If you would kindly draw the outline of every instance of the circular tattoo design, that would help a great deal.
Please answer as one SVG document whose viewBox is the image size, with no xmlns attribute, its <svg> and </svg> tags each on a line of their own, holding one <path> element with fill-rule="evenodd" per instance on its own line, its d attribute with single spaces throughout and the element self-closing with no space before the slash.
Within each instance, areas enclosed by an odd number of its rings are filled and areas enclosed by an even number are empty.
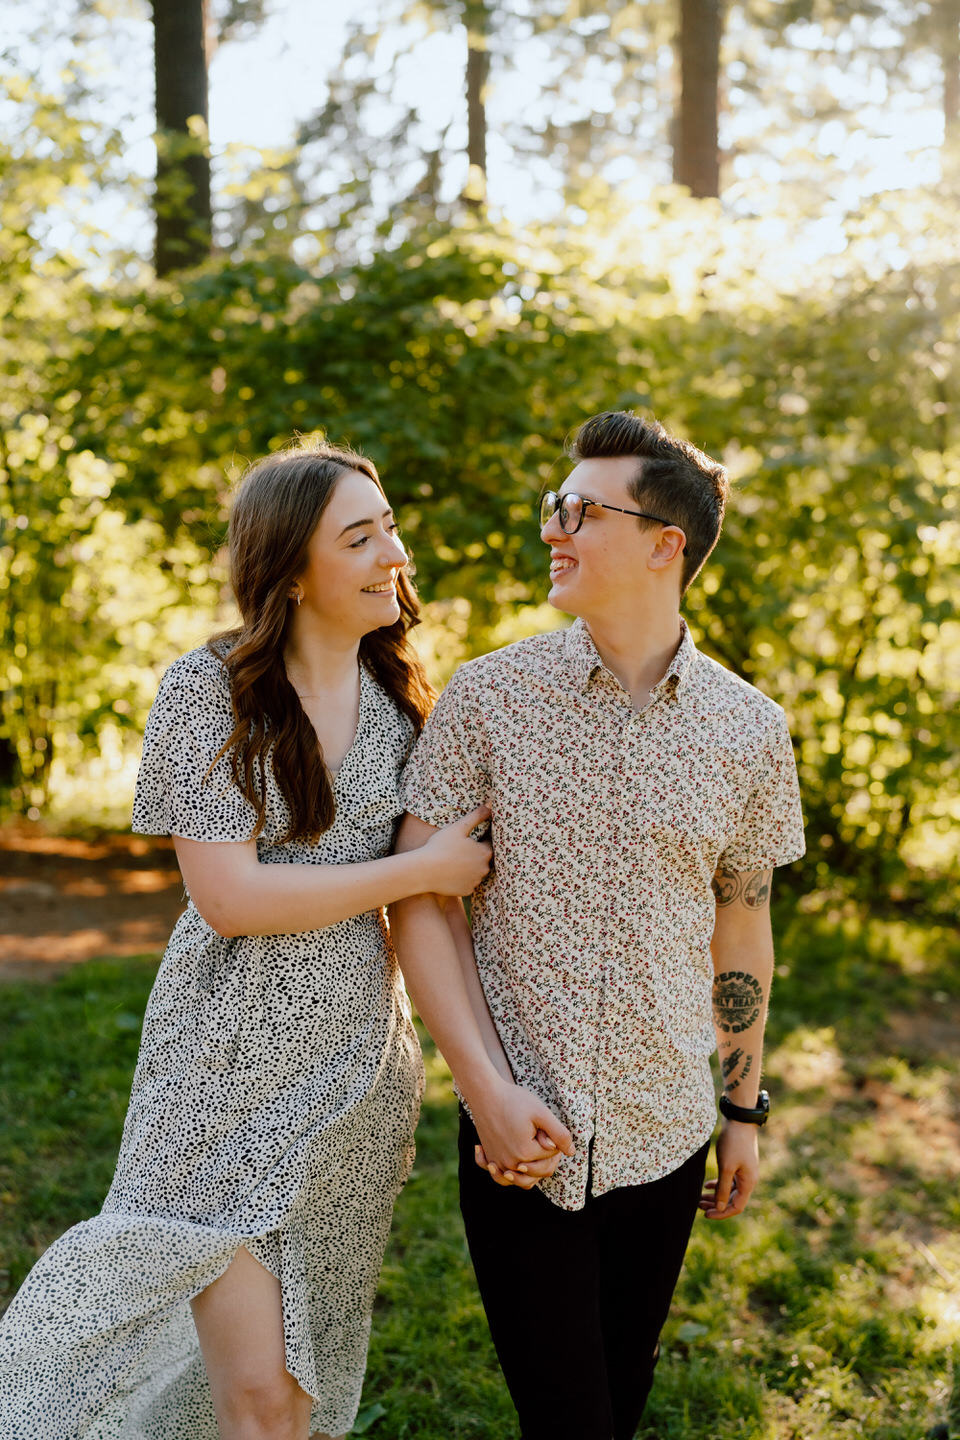
<svg viewBox="0 0 960 1440">
<path fill-rule="evenodd" d="M 754 910 L 762 908 L 769 898 L 771 877 L 769 872 L 758 872 L 747 881 L 743 893 L 743 902 L 746 907 Z"/>
<path fill-rule="evenodd" d="M 762 989 L 755 977 L 745 972 L 724 972 L 714 981 L 713 1007 L 717 1024 L 725 1032 L 737 1034 L 751 1027 L 759 1017 L 762 1003 Z"/>
<path fill-rule="evenodd" d="M 714 876 L 712 882 L 712 887 L 718 906 L 725 906 L 734 902 L 740 891 L 740 879 L 738 873 L 725 869 L 719 869 Z"/>
</svg>

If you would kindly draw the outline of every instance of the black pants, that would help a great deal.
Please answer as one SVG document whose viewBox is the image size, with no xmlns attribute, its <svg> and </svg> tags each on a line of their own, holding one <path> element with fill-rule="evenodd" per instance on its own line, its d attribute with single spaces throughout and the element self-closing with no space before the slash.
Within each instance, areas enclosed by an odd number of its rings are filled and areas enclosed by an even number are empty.
<svg viewBox="0 0 960 1440">
<path fill-rule="evenodd" d="M 624 1187 L 594 1198 L 588 1192 L 584 1209 L 568 1212 L 550 1202 L 536 1186 L 529 1191 L 496 1185 L 475 1162 L 476 1132 L 467 1115 L 460 1113 L 460 1196 L 468 1243 L 490 1329 L 508 1388 L 518 1413 L 524 1440 L 633 1440 L 652 1382 L 658 1354 L 658 1340 L 679 1274 L 702 1188 L 709 1142 L 675 1171 L 649 1184 Z"/>
</svg>

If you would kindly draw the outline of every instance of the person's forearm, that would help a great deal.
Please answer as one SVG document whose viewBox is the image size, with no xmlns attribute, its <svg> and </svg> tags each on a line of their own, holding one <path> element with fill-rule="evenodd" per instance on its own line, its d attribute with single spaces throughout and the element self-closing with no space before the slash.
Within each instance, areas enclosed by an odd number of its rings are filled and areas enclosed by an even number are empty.
<svg viewBox="0 0 960 1440">
<path fill-rule="evenodd" d="M 486 1163 L 520 1185 L 528 1182 L 516 1167 L 550 1161 L 553 1169 L 561 1154 L 575 1154 L 572 1136 L 556 1115 L 534 1094 L 514 1082 L 487 1009 L 477 974 L 470 940 L 461 908 L 451 927 L 446 902 L 433 893 L 423 893 L 390 906 L 390 922 L 400 964 L 414 1004 L 448 1064 L 461 1093 L 473 1114 Z M 408 812 L 398 831 L 397 851 L 405 853 L 427 844 L 436 828 Z M 471 814 L 464 825 L 476 824 Z"/>
<path fill-rule="evenodd" d="M 769 905 L 773 871 L 736 872 L 721 866 L 715 874 L 716 918 L 711 944 L 714 971 L 713 1012 L 724 1089 L 732 1103 L 747 1109 L 755 1108 L 760 1085 L 764 1031 L 773 973 L 774 955 Z"/>
<path fill-rule="evenodd" d="M 773 952 L 719 954 L 714 950 L 713 1014 L 724 1090 L 733 1104 L 749 1109 L 756 1107 L 760 1084 L 763 1050 L 763 1039 L 773 971 Z"/>
<path fill-rule="evenodd" d="M 513 1083 L 514 1079 L 511 1067 L 490 1012 L 477 969 L 472 937 L 461 898 L 448 897 L 442 904 L 453 939 L 471 1006 L 488 1054 L 499 1074 L 509 1083 Z"/>
<path fill-rule="evenodd" d="M 412 852 L 354 864 L 264 864 L 248 855 L 240 865 L 233 856 L 221 875 L 190 887 L 190 865 L 181 857 L 181 867 L 197 908 L 213 929 L 223 936 L 292 934 L 321 929 L 411 894 L 424 884 L 426 868 L 422 854 Z"/>
<path fill-rule="evenodd" d="M 772 871 L 736 872 L 721 866 L 715 876 L 716 915 L 711 947 L 714 971 L 713 1014 L 724 1090 L 732 1103 L 745 1109 L 755 1109 L 760 1086 L 763 1037 L 773 971 L 773 945 L 768 906 Z M 727 1220 L 743 1212 L 759 1180 L 759 1130 L 756 1125 L 725 1119 L 717 1144 L 718 1181 L 708 1183 L 699 1207 L 709 1219 Z"/>
<path fill-rule="evenodd" d="M 396 902 L 389 909 L 391 931 L 404 979 L 414 1005 L 446 1061 L 467 1103 L 473 1105 L 473 1095 L 479 1098 L 504 1079 L 513 1084 L 507 1065 L 505 1075 L 493 1057 L 466 980 L 457 942 L 441 897 L 424 893 Z"/>
</svg>

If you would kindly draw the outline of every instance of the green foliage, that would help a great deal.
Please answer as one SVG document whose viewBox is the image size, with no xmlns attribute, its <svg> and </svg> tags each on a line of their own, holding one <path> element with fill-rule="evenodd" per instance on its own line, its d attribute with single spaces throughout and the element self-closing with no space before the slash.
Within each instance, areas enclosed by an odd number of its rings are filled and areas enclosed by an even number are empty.
<svg viewBox="0 0 960 1440">
<path fill-rule="evenodd" d="M 117 687 L 112 698 L 103 682 L 124 650 L 117 633 L 165 595 L 154 533 L 133 525 L 108 501 L 116 472 L 100 456 L 79 452 L 69 429 L 71 405 L 50 391 L 50 376 L 86 342 L 80 336 L 104 323 L 105 302 L 85 271 L 101 238 L 91 225 L 83 237 L 89 250 L 82 259 L 49 243 L 55 224 L 98 196 L 110 180 L 119 150 L 117 136 L 79 117 L 78 82 L 68 77 L 67 94 L 51 94 L 21 76 L 6 75 L 0 84 L 0 104 L 17 107 L 18 127 L 0 147 L 0 368 L 4 381 L 0 404 L 0 609 L 0 786 L 19 810 L 45 804 L 55 750 L 67 761 L 106 737 L 108 717 L 129 714 L 129 700 L 112 701 L 130 691 L 129 663 L 111 677 Z"/>
<path fill-rule="evenodd" d="M 769 359 L 760 366 L 753 323 L 734 336 L 715 332 L 716 368 L 699 380 L 691 372 L 680 387 L 690 431 L 707 450 L 721 445 L 735 406 L 739 494 L 718 550 L 689 606 L 716 654 L 786 704 L 796 740 L 808 822 L 809 865 L 826 885 L 832 873 L 855 874 L 876 893 L 910 884 L 903 865 L 950 868 L 957 779 L 956 697 L 960 686 L 956 625 L 960 449 L 946 417 L 952 402 L 956 272 L 948 272 L 924 305 L 917 303 L 917 276 L 851 288 L 839 302 L 788 306 L 764 330 Z"/>
<path fill-rule="evenodd" d="M 764 251 L 765 226 L 669 195 L 624 216 L 598 186 L 582 223 L 520 235 L 478 224 L 431 225 L 362 263 L 322 252 L 311 269 L 293 262 L 277 240 L 158 284 L 119 276 L 94 286 L 88 270 L 42 248 L 43 221 L 84 185 L 93 193 L 113 164 L 112 142 L 71 118 L 70 105 L 11 80 L 28 122 L 1 169 L 0 362 L 8 384 L 0 405 L 0 789 L 11 807 L 38 815 L 87 754 L 99 756 L 96 782 L 122 816 L 139 732 L 161 667 L 220 623 L 228 487 L 247 461 L 315 429 L 364 447 L 379 464 L 413 550 L 446 673 L 456 658 L 507 638 L 518 607 L 538 606 L 546 591 L 544 554 L 530 508 L 540 486 L 561 475 L 563 437 L 591 412 L 628 406 L 649 410 L 728 464 L 737 482 L 724 536 L 685 607 L 699 644 L 785 704 L 796 740 L 808 822 L 809 857 L 796 874 L 826 897 L 837 887 L 911 904 L 960 870 L 960 624 L 956 346 L 960 272 L 953 229 L 918 196 L 898 210 L 886 196 L 850 224 L 847 255 L 789 283 Z M 897 266 L 888 263 L 892 231 L 899 230 Z"/>
<path fill-rule="evenodd" d="M 956 1039 L 960 1024 L 959 937 L 955 930 L 828 913 L 813 917 L 786 904 L 776 918 L 781 962 L 772 1011 L 767 1079 L 776 1097 L 776 1115 L 763 1133 L 763 1185 L 743 1220 L 720 1227 L 698 1220 L 663 1345 L 654 1391 L 637 1440 L 830 1440 L 846 1435 L 891 1440 L 955 1433 L 960 1387 L 960 1334 L 954 1280 L 960 1261 L 954 1115 L 960 1083 Z M 55 983 L 0 986 L 0 1302 L 16 1288 L 36 1256 L 65 1227 L 95 1213 L 110 1182 L 136 1050 L 137 1026 L 155 965 L 116 960 L 80 966 Z M 445 1066 L 427 1046 L 428 1085 L 413 1176 L 399 1199 L 374 1319 L 370 1361 L 358 1433 L 422 1440 L 502 1440 L 516 1430 L 477 1295 L 457 1207 L 455 1139 L 456 1115 Z M 562 1257 L 536 1257 L 522 1303 L 539 1304 L 562 1279 Z M 562 1377 L 549 1377 L 545 1403 L 563 1405 Z"/>
<path fill-rule="evenodd" d="M 23 675 L 23 711 L 6 699 L 3 728 L 18 752 L 27 800 L 55 745 L 77 746 L 109 725 L 138 727 L 158 667 L 214 617 L 226 482 L 254 457 L 316 428 L 364 447 L 379 463 L 415 554 L 425 598 L 471 602 L 470 646 L 481 649 L 509 607 L 540 602 L 545 590 L 543 554 L 530 508 L 540 485 L 557 476 L 564 435 L 590 412 L 629 405 L 649 409 L 730 465 L 737 482 L 724 537 L 686 604 L 697 642 L 786 705 L 796 739 L 811 840 L 804 881 L 826 891 L 839 879 L 896 899 L 915 898 L 927 877 L 957 873 L 959 632 L 956 620 L 960 454 L 953 418 L 959 269 L 954 261 L 872 278 L 855 260 L 832 293 L 770 296 L 745 276 L 708 276 L 737 235 L 708 244 L 693 234 L 690 212 L 650 209 L 663 220 L 659 273 L 630 271 L 619 254 L 603 259 L 595 238 L 542 234 L 528 242 L 482 229 L 429 232 L 366 263 L 313 274 L 276 254 L 207 267 L 170 285 L 120 291 L 82 311 L 5 427 L 4 517 L 9 531 L 5 582 L 14 598 L 3 653 L 10 682 Z"/>
</svg>

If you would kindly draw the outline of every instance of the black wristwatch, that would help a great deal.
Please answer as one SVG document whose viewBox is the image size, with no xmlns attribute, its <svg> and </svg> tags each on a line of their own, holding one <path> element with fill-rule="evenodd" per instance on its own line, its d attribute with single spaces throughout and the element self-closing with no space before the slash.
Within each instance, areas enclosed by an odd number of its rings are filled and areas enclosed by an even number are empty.
<svg viewBox="0 0 960 1440">
<path fill-rule="evenodd" d="M 765 1124 L 768 1118 L 770 1106 L 769 1096 L 767 1090 L 760 1090 L 758 1098 L 757 1108 L 746 1108 L 737 1106 L 730 1101 L 726 1093 L 722 1094 L 719 1101 L 719 1108 L 722 1115 L 729 1120 L 761 1126 Z"/>
</svg>

